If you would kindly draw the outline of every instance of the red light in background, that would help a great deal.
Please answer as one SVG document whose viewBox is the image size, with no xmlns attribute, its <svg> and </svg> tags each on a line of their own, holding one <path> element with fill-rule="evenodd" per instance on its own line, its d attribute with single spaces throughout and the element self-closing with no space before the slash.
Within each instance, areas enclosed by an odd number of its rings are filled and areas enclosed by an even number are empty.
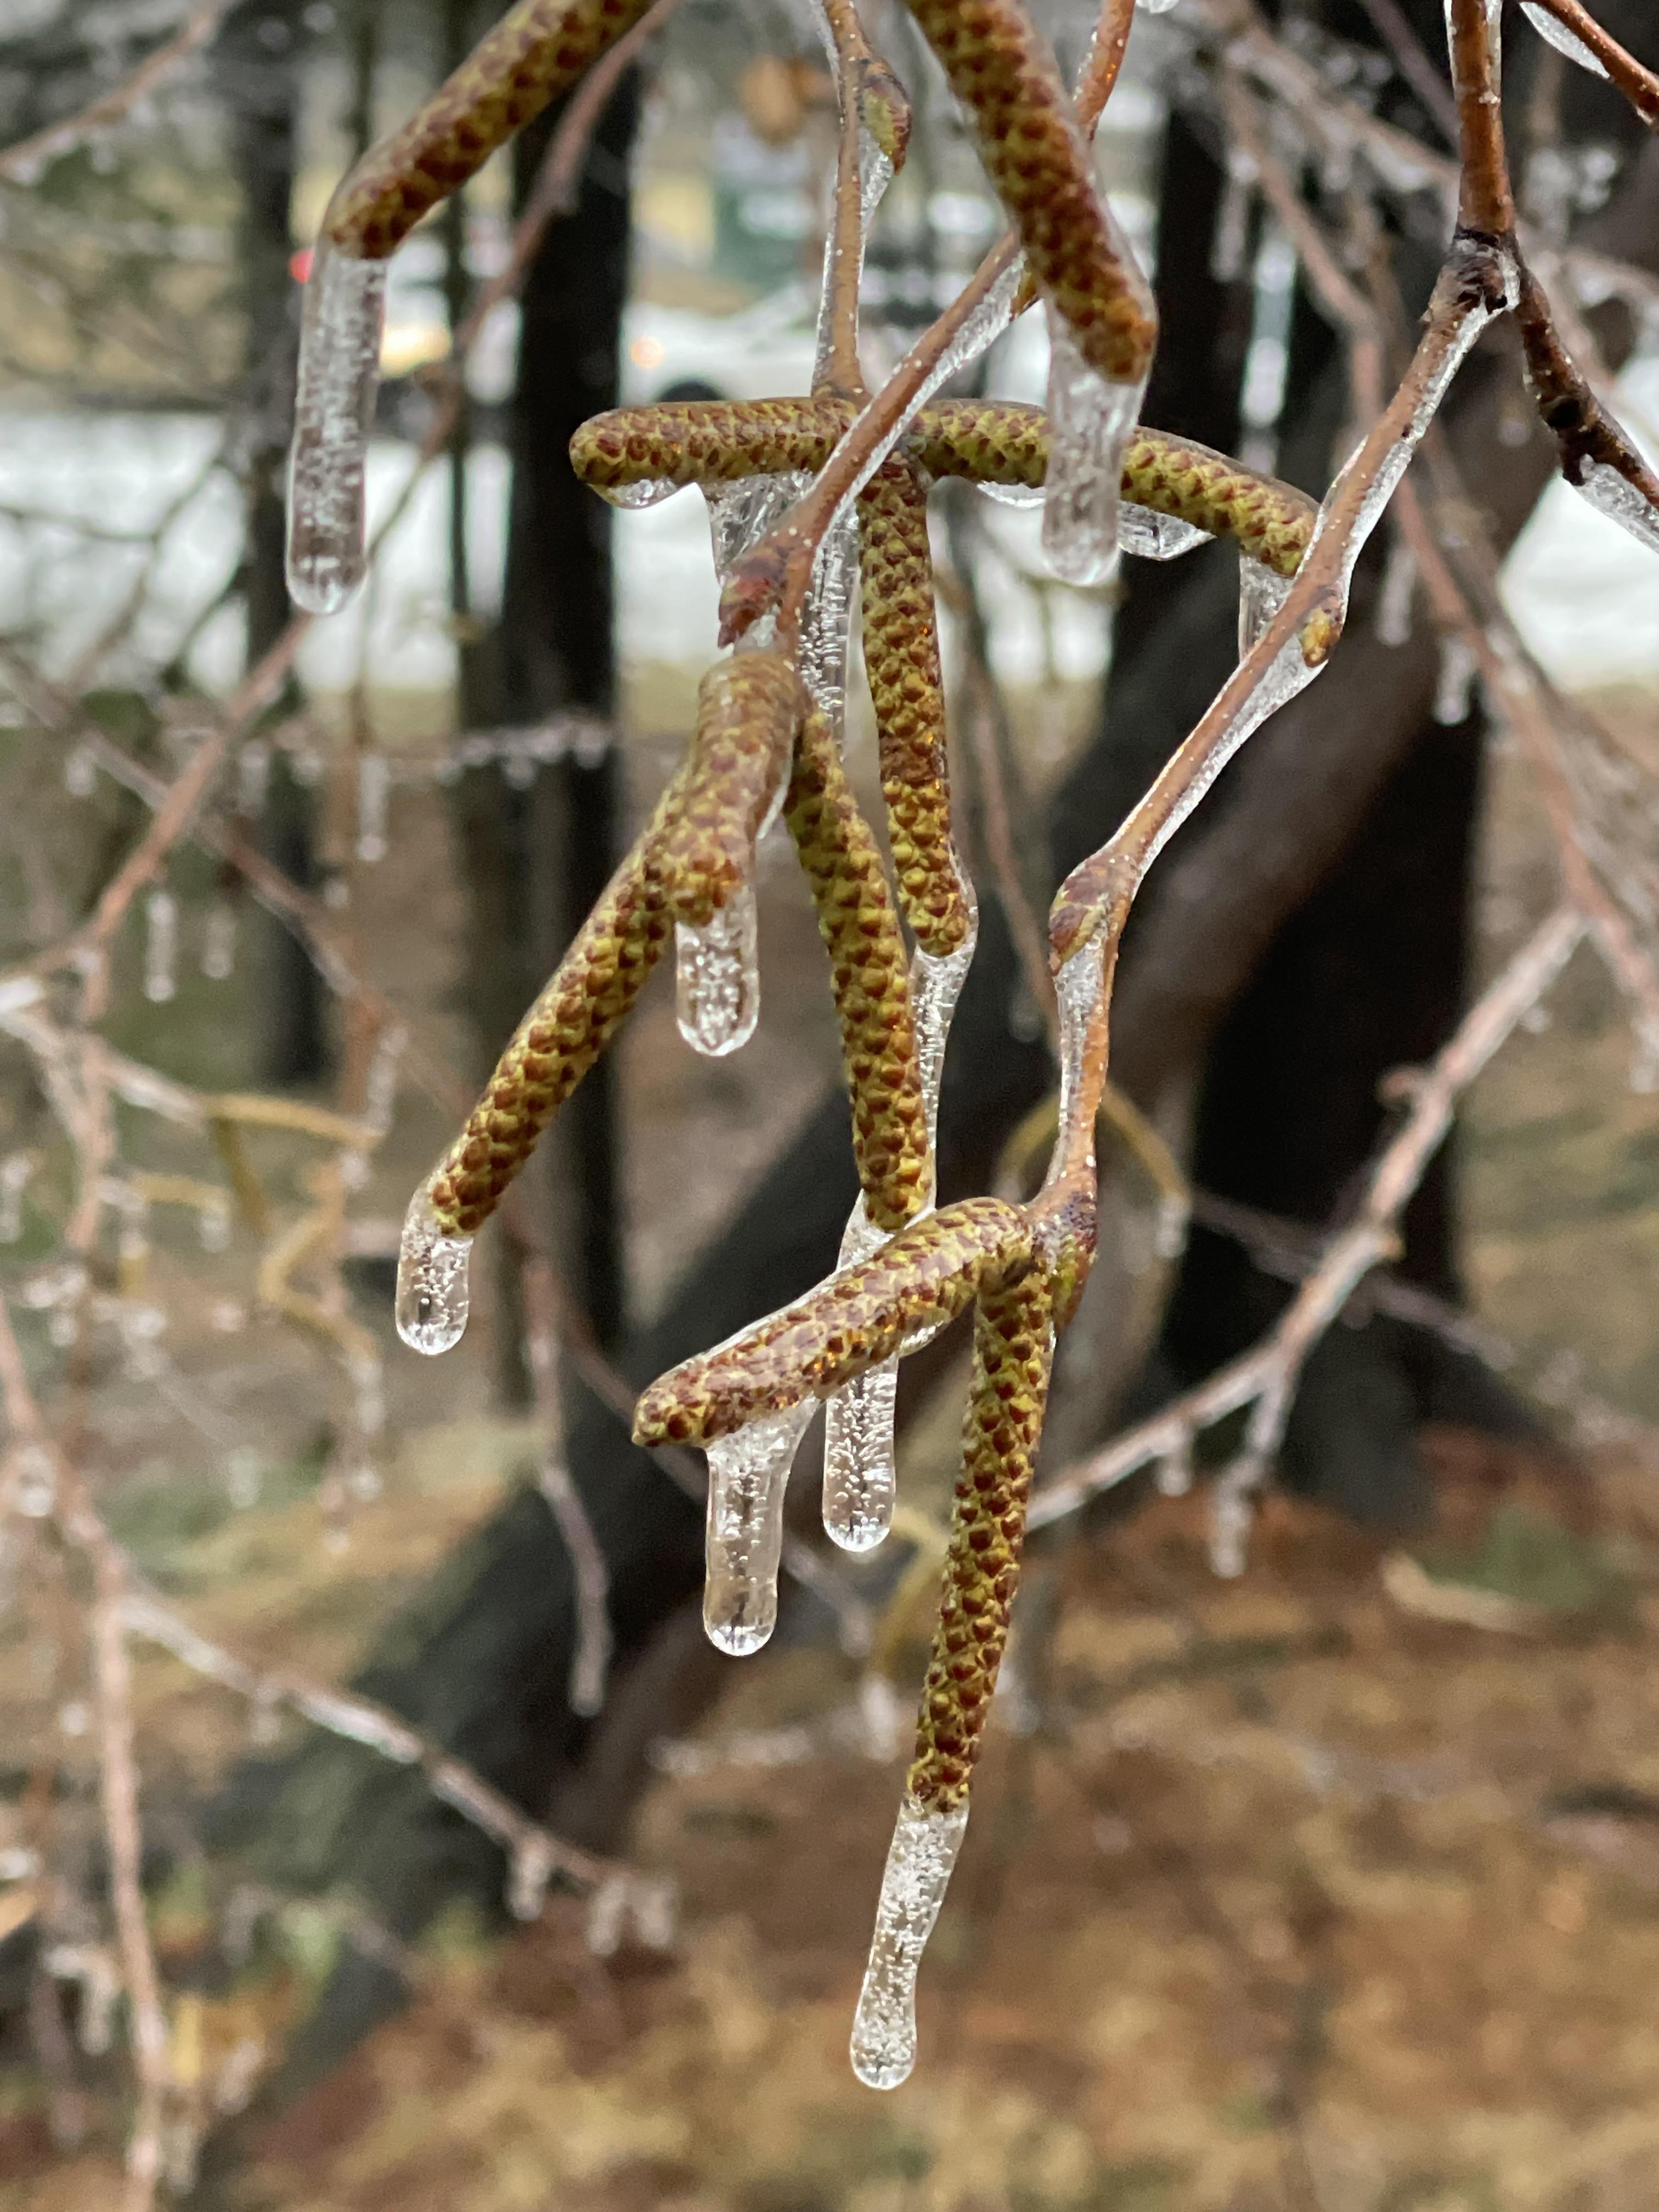
<svg viewBox="0 0 1659 2212">
<path fill-rule="evenodd" d="M 290 258 L 288 264 L 289 272 L 295 282 L 303 285 L 308 279 L 314 258 L 313 248 L 305 247 L 297 250 Z"/>
</svg>

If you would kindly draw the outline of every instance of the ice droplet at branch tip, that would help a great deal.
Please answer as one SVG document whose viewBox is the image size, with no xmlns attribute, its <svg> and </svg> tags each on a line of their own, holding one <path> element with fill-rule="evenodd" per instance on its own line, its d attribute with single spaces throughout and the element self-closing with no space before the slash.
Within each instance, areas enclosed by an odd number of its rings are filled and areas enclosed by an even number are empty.
<svg viewBox="0 0 1659 2212">
<path fill-rule="evenodd" d="M 708 1640 L 732 1656 L 748 1656 L 768 1642 L 775 1626 L 785 1497 L 795 1453 L 816 1403 L 810 1396 L 804 1403 L 752 1421 L 733 1433 L 710 1442 L 707 1451 L 708 1480 L 703 1620 Z"/>
<path fill-rule="evenodd" d="M 1085 359 L 1065 319 L 1050 302 L 1046 306 L 1051 349 L 1047 404 L 1051 438 L 1041 538 L 1045 556 L 1057 577 L 1080 586 L 1109 581 L 1117 564 L 1121 481 L 1124 452 L 1135 427 L 1146 383 L 1115 383 L 1103 379 Z"/>
<path fill-rule="evenodd" d="M 318 243 L 305 289 L 297 389 L 288 480 L 287 578 L 295 604 L 316 616 L 336 613 L 348 603 L 362 580 L 365 565 L 365 469 L 378 387 L 387 265 L 383 260 L 356 259 L 342 253 L 324 236 Z"/>
<path fill-rule="evenodd" d="M 968 1804 L 940 1813 L 908 1793 L 902 1802 L 884 1874 L 870 1954 L 854 2023 L 850 2047 L 853 2070 L 866 2086 L 884 2090 L 897 2087 L 911 2073 L 916 2058 L 915 1990 L 921 1960 L 936 1922 L 966 1832 Z"/>
<path fill-rule="evenodd" d="M 676 924 L 677 1022 L 682 1037 L 702 1056 L 722 1058 L 739 1049 L 755 1032 L 760 1009 L 757 901 L 752 880 L 740 883 L 706 925 Z"/>
<path fill-rule="evenodd" d="M 395 1304 L 396 1323 L 400 1338 L 410 1348 L 432 1357 L 451 1349 L 465 1333 L 470 1309 L 468 1265 L 473 1238 L 446 1233 L 438 1220 L 426 1185 L 415 1194 L 407 1211 L 400 1240 Z"/>
</svg>

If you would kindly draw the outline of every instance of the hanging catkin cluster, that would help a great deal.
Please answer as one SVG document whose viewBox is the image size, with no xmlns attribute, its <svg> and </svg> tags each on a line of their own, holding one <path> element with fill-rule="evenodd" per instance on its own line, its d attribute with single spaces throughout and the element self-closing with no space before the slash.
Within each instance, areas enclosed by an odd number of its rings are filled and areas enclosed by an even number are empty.
<svg viewBox="0 0 1659 2212">
<path fill-rule="evenodd" d="M 974 1359 L 948 1553 L 905 1801 L 890 1856 L 853 2050 L 864 2079 L 891 2087 L 913 2062 L 915 1971 L 952 1865 L 1006 1638 L 1055 1339 L 1077 1304 L 1096 1246 L 1095 1121 L 1105 1085 L 1109 994 L 1121 925 L 1147 866 L 1237 744 L 1319 671 L 1342 626 L 1352 567 L 1458 365 L 1487 320 L 1521 305 L 1531 373 L 1547 416 L 1571 432 L 1568 474 L 1607 503 L 1659 502 L 1659 489 L 1605 411 L 1589 412 L 1515 239 L 1496 116 L 1497 55 L 1486 0 L 1451 0 L 1455 79 L 1464 121 L 1462 217 L 1411 371 L 1322 503 L 1136 419 L 1158 335 L 1150 290 L 1095 183 L 1087 137 L 1121 60 L 1132 0 L 1108 0 L 1076 106 L 1019 0 L 907 0 L 970 120 L 1013 234 L 883 392 L 868 401 L 858 363 L 857 296 L 865 228 L 908 137 L 908 104 L 846 0 L 817 9 L 842 96 L 841 158 L 813 392 L 757 402 L 665 404 L 600 415 L 573 439 L 573 467 L 598 494 L 629 506 L 698 486 L 714 517 L 732 653 L 703 679 L 690 745 L 647 826 L 505 1052 L 477 1108 L 411 1204 L 399 1285 L 399 1328 L 421 1350 L 442 1351 L 465 1325 L 467 1246 L 673 944 L 683 1033 L 707 1054 L 735 1049 L 756 1019 L 754 849 L 781 811 L 816 904 L 837 1013 L 861 1194 L 835 1274 L 802 1298 L 655 1381 L 638 1400 L 635 1437 L 708 1453 L 708 1630 L 728 1650 L 754 1650 L 770 1631 L 788 1466 L 814 1405 L 826 1403 L 826 1527 L 849 1548 L 880 1540 L 892 1509 L 892 1372 L 898 1358 L 971 1308 Z M 939 478 L 1044 492 L 1044 549 L 1061 577 L 1098 581 L 1124 547 L 1166 557 L 1207 538 L 1234 540 L 1243 580 L 1241 666 L 1133 813 L 1055 900 L 1049 935 L 1060 1021 L 1058 1137 L 1043 1188 L 1028 1205 L 978 1197 L 935 1208 L 934 1133 L 944 1037 L 973 945 L 976 908 L 953 830 L 927 506 Z M 411 227 L 643 13 L 643 0 L 522 0 L 414 119 L 360 162 L 331 203 L 309 289 L 292 483 L 290 576 L 306 605 L 335 605 L 362 570 L 362 447 L 372 410 L 383 262 Z M 1052 363 L 1047 409 L 935 393 L 1035 297 L 1048 317 Z M 854 563 L 893 879 L 841 763 L 845 585 Z"/>
</svg>

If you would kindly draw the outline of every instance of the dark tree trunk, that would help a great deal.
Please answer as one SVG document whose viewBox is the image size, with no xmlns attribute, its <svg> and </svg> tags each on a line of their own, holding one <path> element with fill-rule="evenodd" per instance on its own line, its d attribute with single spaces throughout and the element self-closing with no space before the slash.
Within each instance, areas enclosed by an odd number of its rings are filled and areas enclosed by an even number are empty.
<svg viewBox="0 0 1659 2212">
<path fill-rule="evenodd" d="M 248 663 L 255 662 L 284 630 L 291 613 L 284 577 L 284 471 L 290 432 L 299 325 L 299 289 L 291 274 L 290 205 L 295 163 L 299 64 L 297 9 L 288 17 L 260 1 L 234 11 L 218 36 L 214 54 L 240 190 L 236 258 L 244 288 L 246 347 L 241 404 L 251 427 L 243 585 Z M 325 989 L 312 960 L 294 934 L 260 910 L 256 921 L 259 984 L 255 1045 L 260 1080 L 276 1088 L 318 1081 L 326 1072 L 329 1059 Z M 259 842 L 267 856 L 300 884 L 312 889 L 317 881 L 312 795 L 292 775 L 285 754 L 273 762 Z M 291 690 L 273 713 L 291 708 Z"/>
<path fill-rule="evenodd" d="M 638 114 L 637 79 L 630 74 L 611 103 L 595 136 L 575 211 L 550 225 L 524 286 L 519 376 L 510 420 L 512 492 L 501 622 L 494 659 L 495 719 L 510 726 L 534 726 L 569 708 L 609 716 L 616 705 L 609 509 L 577 481 L 568 462 L 568 440 L 581 422 L 617 402 L 619 331 L 627 288 L 629 227 L 627 166 Z M 541 767 L 526 789 L 514 789 L 494 767 L 468 772 L 456 792 L 455 813 L 470 902 L 467 997 L 483 1076 L 599 896 L 619 855 L 620 763 L 608 748 L 596 759 L 564 758 Z M 562 1114 L 531 1187 L 551 1217 L 570 1285 L 602 1345 L 615 1342 L 625 1309 L 618 1186 L 617 1091 L 611 1064 L 602 1060 Z M 500 1268 L 499 1367 L 505 1395 L 521 1402 L 526 1395 L 514 1271 Z M 526 198 L 562 112 L 557 107 L 522 134 L 514 150 L 519 200 Z"/>
</svg>

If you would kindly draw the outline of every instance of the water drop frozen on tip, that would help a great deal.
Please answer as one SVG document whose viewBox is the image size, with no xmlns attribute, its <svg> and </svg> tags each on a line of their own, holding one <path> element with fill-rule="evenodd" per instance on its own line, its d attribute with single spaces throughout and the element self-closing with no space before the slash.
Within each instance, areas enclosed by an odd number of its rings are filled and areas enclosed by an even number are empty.
<svg viewBox="0 0 1659 2212">
<path fill-rule="evenodd" d="M 635 511 L 651 508 L 666 500 L 683 487 L 672 478 L 644 479 L 631 483 L 599 488 L 601 496 L 611 505 L 619 509 Z"/>
<path fill-rule="evenodd" d="M 1042 539 L 1045 556 L 1056 576 L 1079 586 L 1109 581 L 1117 563 L 1121 481 L 1124 453 L 1135 427 L 1146 384 L 1109 382 L 1085 361 L 1065 319 L 1050 302 L 1047 310 L 1050 342 L 1048 412 L 1050 439 Z"/>
<path fill-rule="evenodd" d="M 899 2087 L 914 2069 L 916 2054 L 915 1990 L 921 1960 L 939 1915 L 968 1823 L 968 1805 L 938 1813 L 908 1794 L 901 1806 L 884 1874 L 869 1958 L 849 2044 L 854 2072 L 867 2087 L 885 2090 Z"/>
<path fill-rule="evenodd" d="M 395 1316 L 399 1337 L 410 1349 L 434 1357 L 453 1347 L 465 1330 L 470 1308 L 468 1264 L 473 1239 L 447 1233 L 439 1223 L 424 1186 L 410 1202 L 401 1236 L 397 1279 Z"/>
<path fill-rule="evenodd" d="M 839 1547 L 855 1553 L 878 1547 L 890 1531 L 896 1495 L 895 1419 L 898 1358 L 896 1354 L 847 1382 L 826 1401 L 822 1510 L 824 1530 Z M 873 1255 L 889 1240 L 870 1220 L 861 1195 L 852 1212 L 840 1246 L 838 1266 L 843 1267 Z"/>
<path fill-rule="evenodd" d="M 305 291 L 294 430 L 289 464 L 287 574 L 294 603 L 312 614 L 328 615 L 345 606 L 362 582 L 365 563 L 365 467 L 378 385 L 387 264 L 343 255 L 325 239 L 317 246 Z"/>
<path fill-rule="evenodd" d="M 1181 556 L 1201 544 L 1211 542 L 1211 534 L 1187 520 L 1162 514 L 1133 502 L 1121 501 L 1119 511 L 1118 541 L 1120 551 L 1138 557 L 1165 562 Z"/>
<path fill-rule="evenodd" d="M 760 1004 L 757 902 L 752 882 L 740 884 L 707 924 L 697 927 L 681 922 L 676 927 L 677 985 L 676 1013 L 680 1035 L 699 1054 L 714 1059 L 726 1056 L 747 1042 L 757 1024 Z"/>
<path fill-rule="evenodd" d="M 1575 489 L 1595 511 L 1620 526 L 1649 551 L 1659 552 L 1659 511 L 1634 483 L 1608 463 L 1590 462 Z"/>
<path fill-rule="evenodd" d="M 785 1498 L 794 1454 L 812 1414 L 814 1401 L 759 1419 L 709 1444 L 703 1620 L 709 1640 L 731 1656 L 748 1656 L 766 1644 L 775 1625 Z"/>
</svg>

